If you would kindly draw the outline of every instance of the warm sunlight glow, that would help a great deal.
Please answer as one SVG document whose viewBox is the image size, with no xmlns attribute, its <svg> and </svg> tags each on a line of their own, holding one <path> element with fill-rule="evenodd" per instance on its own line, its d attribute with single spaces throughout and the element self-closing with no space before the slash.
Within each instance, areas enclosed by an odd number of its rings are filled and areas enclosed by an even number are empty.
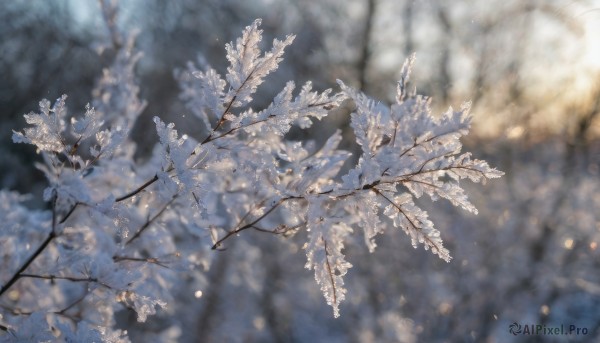
<svg viewBox="0 0 600 343">
<path fill-rule="evenodd" d="M 587 21 L 586 25 L 585 42 L 585 49 L 582 62 L 596 70 L 600 70 L 600 14 L 592 20 Z"/>
<path fill-rule="evenodd" d="M 569 250 L 571 250 L 573 248 L 574 244 L 574 240 L 571 238 L 569 238 L 564 241 L 564 247 Z"/>
</svg>

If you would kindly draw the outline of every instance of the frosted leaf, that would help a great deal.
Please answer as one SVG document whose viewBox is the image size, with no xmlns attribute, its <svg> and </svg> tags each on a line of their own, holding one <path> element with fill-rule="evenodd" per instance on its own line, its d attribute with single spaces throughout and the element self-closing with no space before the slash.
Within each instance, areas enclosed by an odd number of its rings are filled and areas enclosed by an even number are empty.
<svg viewBox="0 0 600 343">
<path fill-rule="evenodd" d="M 258 46 L 259 43 L 262 39 L 262 30 L 257 29 L 262 21 L 258 18 L 249 26 L 247 26 L 243 32 L 242 37 L 238 38 L 235 44 L 232 42 L 226 44 L 227 58 L 230 63 L 230 67 L 228 69 L 227 79 L 232 88 L 239 89 L 247 78 L 251 71 L 251 68 L 255 66 L 261 52 Z"/>
<path fill-rule="evenodd" d="M 100 119 L 100 115 L 97 114 L 93 107 L 88 104 L 86 106 L 86 112 L 84 118 L 76 119 L 75 117 L 71 118 L 71 123 L 73 130 L 74 134 L 78 135 L 78 140 L 84 140 L 94 135 L 99 129 L 103 125 L 103 121 Z"/>
<path fill-rule="evenodd" d="M 225 87 L 227 84 L 216 71 L 208 66 L 204 60 L 200 57 L 200 65 L 204 66 L 204 71 L 199 70 L 192 62 L 188 62 L 186 71 L 176 71 L 175 75 L 178 80 L 181 91 L 179 97 L 184 101 L 186 106 L 196 117 L 200 118 L 206 128 L 211 128 L 211 120 L 218 120 L 224 113 L 223 101 Z"/>
<path fill-rule="evenodd" d="M 450 253 L 444 246 L 438 230 L 434 228 L 433 224 L 428 218 L 428 214 L 417 206 L 414 203 L 411 196 L 407 194 L 393 197 L 391 194 L 380 193 L 389 204 L 384 210 L 384 214 L 393 220 L 394 227 L 401 228 L 410 236 L 413 247 L 417 248 L 417 244 L 423 244 L 426 250 L 431 249 L 433 253 L 437 255 L 448 263 L 451 259 Z"/>
<path fill-rule="evenodd" d="M 452 183 L 448 182 L 439 187 L 434 190 L 439 196 L 448 200 L 455 206 L 459 207 L 472 213 L 477 214 L 478 212 L 474 205 L 469 201 L 467 196 L 464 191 L 457 183 Z"/>
<path fill-rule="evenodd" d="M 124 244 L 131 233 L 132 227 L 128 215 L 130 213 L 130 209 L 122 202 L 116 202 L 114 195 L 110 195 L 97 203 L 94 208 L 96 210 L 91 213 L 91 217 L 97 220 L 109 218 L 113 224 L 122 243 Z"/>
<path fill-rule="evenodd" d="M 156 116 L 154 120 L 163 150 L 162 161 L 163 172 L 170 171 L 172 167 L 176 173 L 176 180 L 186 192 L 191 192 L 196 188 L 196 184 L 194 180 L 193 174 L 190 169 L 187 162 L 195 148 L 192 144 L 186 144 L 185 138 L 179 138 L 173 123 L 166 125 Z M 158 176 L 163 182 L 168 183 L 167 175 Z"/>
<path fill-rule="evenodd" d="M 231 88 L 226 97 L 226 102 L 231 102 L 233 107 L 241 107 L 249 103 L 252 99 L 251 95 L 255 92 L 258 86 L 263 82 L 263 78 L 276 69 L 279 63 L 282 59 L 284 48 L 293 42 L 294 36 L 287 36 L 284 41 L 274 40 L 272 50 L 260 57 L 261 52 L 258 45 L 262 38 L 262 30 L 257 29 L 262 20 L 258 19 L 253 22 L 255 23 L 245 28 L 242 37 L 238 38 L 235 44 L 233 42 L 226 44 L 227 58 L 230 64 L 226 78 Z"/>
<path fill-rule="evenodd" d="M 300 121 L 302 119 L 313 118 L 320 119 L 328 115 L 328 111 L 329 109 L 339 105 L 343 99 L 339 94 L 335 95 L 331 95 L 331 89 L 328 89 L 321 93 L 312 90 L 312 84 L 309 80 L 302 88 L 299 95 L 295 99 L 295 107 L 298 112 L 297 117 Z"/>
<path fill-rule="evenodd" d="M 327 217 L 326 210 L 326 205 L 323 198 L 315 197 L 310 197 L 309 201 L 307 217 L 307 226 L 309 233 L 309 240 L 305 245 L 307 260 L 305 268 L 315 270 L 315 279 L 320 286 L 328 305 L 332 306 L 335 318 L 339 317 L 339 305 L 345 298 L 346 292 L 343 277 L 352 265 L 346 261 L 342 251 L 344 247 L 343 243 L 346 236 L 353 231 L 348 225 L 340 221 L 336 221 Z"/>
<path fill-rule="evenodd" d="M 356 105 L 356 112 L 351 114 L 351 126 L 355 134 L 357 143 L 361 146 L 364 158 L 370 158 L 374 153 L 376 148 L 380 143 L 383 137 L 381 130 L 380 120 L 381 116 L 380 112 L 376 110 L 378 107 L 376 102 L 362 93 L 358 92 L 350 87 L 345 85 L 342 81 L 338 80 L 338 83 L 345 94 L 349 97 L 353 99 Z"/>
<path fill-rule="evenodd" d="M 381 222 L 379 216 L 379 205 L 376 196 L 373 192 L 363 192 L 350 200 L 351 204 L 350 206 L 354 207 L 351 212 L 355 213 L 358 218 L 358 226 L 363 230 L 365 243 L 367 246 L 370 252 L 374 252 L 376 245 L 374 238 L 376 235 L 383 232 L 384 227 Z"/>
<path fill-rule="evenodd" d="M 294 82 L 288 82 L 284 88 L 274 99 L 268 108 L 258 113 L 248 112 L 244 112 L 239 119 L 239 124 L 233 123 L 234 126 L 247 126 L 251 123 L 257 123 L 266 121 L 271 118 L 267 128 L 271 131 L 279 135 L 284 135 L 290 128 L 294 109 L 292 106 L 292 93 L 295 87 Z"/>
<path fill-rule="evenodd" d="M 249 133 L 254 132 L 262 128 L 268 131 L 276 134 L 282 136 L 288 132 L 293 124 L 297 124 L 304 128 L 309 128 L 312 124 L 311 118 L 321 119 L 328 114 L 328 109 L 339 104 L 340 96 L 330 96 L 331 90 L 327 90 L 321 93 L 312 91 L 312 86 L 310 82 L 304 85 L 298 95 L 292 99 L 292 93 L 295 87 L 294 82 L 288 82 L 282 91 L 278 94 L 270 105 L 264 110 L 257 113 L 251 110 L 245 111 L 237 118 L 233 119 L 231 125 L 235 128 L 242 127 Z M 258 129 L 254 124 L 259 124 Z"/>
<path fill-rule="evenodd" d="M 34 126 L 34 127 L 24 129 L 24 133 L 13 131 L 13 142 L 18 143 L 25 143 L 32 144 L 37 146 L 38 151 L 55 152 L 60 152 L 65 151 L 66 147 L 62 137 L 62 134 L 65 129 L 65 122 L 66 110 L 65 103 L 67 96 L 64 95 L 55 102 L 54 106 L 50 107 L 50 101 L 43 99 L 39 104 L 41 113 L 37 114 L 32 112 L 24 116 L 27 123 Z"/>
<path fill-rule="evenodd" d="M 102 115 L 87 104 L 84 116 L 71 118 L 71 133 L 74 137 L 74 142 L 67 142 L 66 137 L 70 136 L 66 133 L 66 126 L 65 122 L 66 110 L 65 102 L 67 97 L 64 95 L 55 102 L 54 106 L 50 107 L 50 102 L 46 100 L 40 102 L 41 114 L 31 113 L 25 116 L 27 123 L 35 127 L 25 128 L 24 133 L 14 132 L 13 141 L 17 143 L 28 143 L 38 146 L 38 152 L 50 152 L 59 153 L 70 163 L 71 167 L 86 167 L 95 162 L 103 155 L 110 155 L 122 142 L 125 138 L 127 133 L 120 130 L 107 131 L 99 131 L 103 124 Z M 90 154 L 95 158 L 91 161 L 84 161 L 82 157 L 77 154 L 77 149 L 83 141 L 94 136 L 98 144 L 90 146 Z M 62 162 L 54 156 L 44 156 L 45 161 L 52 174 L 59 174 Z"/>
<path fill-rule="evenodd" d="M 504 173 L 493 168 L 489 167 L 488 163 L 484 161 L 475 159 L 476 160 L 471 160 L 471 153 L 465 153 L 450 161 L 449 165 L 445 168 L 448 175 L 456 179 L 460 179 L 467 178 L 474 182 L 480 182 L 485 183 L 488 179 L 501 177 Z"/>
<path fill-rule="evenodd" d="M 376 102 L 365 95 L 355 90 L 338 80 L 338 83 L 345 94 L 349 97 L 353 99 L 356 105 L 356 111 L 351 114 L 351 126 L 355 135 L 356 141 L 361 147 L 362 154 L 357 168 L 362 176 L 362 180 L 365 184 L 369 184 L 381 177 L 379 162 L 374 158 L 377 154 L 377 149 L 380 145 L 384 137 L 384 128 L 388 125 L 382 125 L 381 120 L 382 115 Z"/>
<path fill-rule="evenodd" d="M 418 198 L 425 193 L 433 200 L 438 200 L 439 197 L 449 200 L 454 205 L 462 208 L 477 215 L 477 210 L 469 200 L 465 192 L 456 181 L 452 181 L 442 182 L 440 179 L 445 173 L 441 171 L 439 172 L 427 172 L 415 175 L 409 177 L 402 183 L 414 196 Z"/>
<path fill-rule="evenodd" d="M 90 147 L 90 152 L 93 157 L 98 158 L 101 156 L 107 157 L 113 154 L 116 149 L 124 142 L 127 136 L 128 132 L 123 130 L 104 130 L 96 133 L 95 136 L 98 145 Z"/>
<path fill-rule="evenodd" d="M 267 117 L 275 117 L 275 119 L 270 122 L 269 129 L 279 135 L 285 134 L 291 127 L 290 118 L 285 116 L 293 113 L 293 108 L 291 107 L 292 93 L 295 87 L 294 83 L 290 81 L 286 85 L 282 91 L 275 97 L 272 104 L 263 113 L 259 113 L 259 117 L 267 115 Z"/>
<path fill-rule="evenodd" d="M 311 117 L 320 119 L 328 114 L 328 110 L 336 106 L 343 99 L 338 95 L 331 96 L 331 89 L 321 93 L 312 91 L 312 85 L 309 81 L 303 86 L 299 94 L 294 99 L 293 94 L 295 87 L 294 82 L 288 82 L 284 88 L 267 108 L 261 111 L 248 108 L 235 114 L 232 109 L 247 106 L 252 100 L 252 96 L 265 77 L 276 68 L 282 59 L 284 48 L 293 42 L 294 36 L 288 36 L 284 41 L 274 40 L 272 49 L 261 56 L 259 45 L 262 38 L 262 31 L 258 29 L 261 21 L 257 19 L 253 24 L 247 27 L 239 39 L 226 45 L 227 58 L 230 63 L 226 77 L 227 83 L 213 70 L 207 67 L 205 72 L 198 71 L 192 64 L 188 64 L 188 72 L 179 74 L 182 91 L 181 97 L 187 101 L 187 105 L 204 123 L 209 128 L 213 128 L 206 141 L 211 141 L 228 135 L 241 129 L 250 135 L 274 133 L 281 136 L 287 133 L 294 124 L 306 129 L 312 125 Z M 223 90 L 228 83 L 229 89 L 225 94 Z M 231 142 L 225 143 L 221 140 L 218 144 L 232 144 Z M 189 74 L 195 75 L 195 79 L 190 79 Z M 211 119 L 215 119 L 217 123 L 211 123 Z M 215 133 L 221 131 L 220 135 Z"/>
</svg>

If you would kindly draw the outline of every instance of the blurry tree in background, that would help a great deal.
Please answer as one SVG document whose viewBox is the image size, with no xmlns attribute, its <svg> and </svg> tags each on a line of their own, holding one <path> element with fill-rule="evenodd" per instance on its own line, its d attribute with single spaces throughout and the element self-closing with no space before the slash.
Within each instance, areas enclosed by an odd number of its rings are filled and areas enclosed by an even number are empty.
<svg viewBox="0 0 600 343">
<path fill-rule="evenodd" d="M 317 89 L 324 89 L 338 78 L 376 98 L 393 102 L 402 61 L 416 51 L 415 86 L 434 98 L 434 105 L 445 105 L 473 99 L 474 131 L 464 144 L 508 174 L 483 190 L 464 186 L 479 209 L 478 217 L 459 215 L 453 207 L 418 199 L 446 229 L 443 236 L 455 259 L 447 265 L 420 250 L 414 251 L 403 235 L 387 235 L 372 254 L 359 245 L 347 245 L 354 267 L 345 278 L 349 294 L 341 319 L 333 319 L 309 273 L 303 269 L 304 256 L 297 242 L 250 234 L 232 242 L 227 251 L 216 255 L 204 281 L 193 280 L 195 286 L 207 286 L 192 307 L 169 309 L 178 326 L 159 313 L 144 324 L 134 324 L 136 314 L 120 313 L 117 321 L 137 340 L 158 331 L 165 341 L 175 336 L 184 341 L 206 336 L 207 341 L 307 341 L 316 338 L 329 341 L 520 341 L 507 330 L 511 323 L 552 325 L 573 324 L 589 329 L 588 335 L 569 339 L 594 342 L 600 335 L 600 151 L 600 2 L 589 0 L 466 1 L 454 3 L 438 0 L 326 0 L 178 1 L 140 0 L 123 3 L 117 23 L 126 31 L 138 30 L 136 50 L 144 53 L 134 70 L 140 82 L 140 97 L 148 101 L 133 130 L 137 159 L 147 159 L 155 142 L 151 117 L 158 115 L 194 138 L 204 131 L 179 98 L 178 78 L 185 74 L 187 62 L 208 63 L 220 72 L 226 68 L 221 49 L 255 18 L 263 18 L 264 42 L 293 33 L 298 34 L 277 74 L 270 77 L 255 99 L 265 105 L 290 78 L 300 84 L 311 79 Z M 63 1 L 9 1 L 0 5 L 0 101 L 2 110 L 0 155 L 2 187 L 28 193 L 36 186 L 39 200 L 45 183 L 33 167 L 34 149 L 10 143 L 11 129 L 23 127 L 22 114 L 37 109 L 38 100 L 68 94 L 70 108 L 83 108 L 102 69 L 108 67 L 115 57 L 96 2 Z M 335 131 L 334 126 L 351 122 L 343 113 L 310 132 L 291 131 L 291 135 L 321 140 Z M 342 147 L 357 149 L 351 128 L 346 127 Z M 191 302 L 183 286 L 177 303 Z"/>
<path fill-rule="evenodd" d="M 73 21 L 68 1 L 49 2 L 45 1 L 17 1 L 2 3 L 0 13 L 0 73 L 2 77 L 0 83 L 0 101 L 2 110 L 0 156 L 0 162 L 5 168 L 0 169 L 0 177 L 3 188 L 19 189 L 24 192 L 31 192 L 34 184 L 42 177 L 31 169 L 35 151 L 28 147 L 9 144 L 12 127 L 23 125 L 22 114 L 33 110 L 36 105 L 36 100 L 44 97 L 57 98 L 65 90 L 72 91 L 74 98 L 83 99 L 89 94 L 93 83 L 99 72 L 99 58 L 90 45 L 91 27 L 82 26 Z M 81 107 L 86 103 L 78 103 Z"/>
</svg>

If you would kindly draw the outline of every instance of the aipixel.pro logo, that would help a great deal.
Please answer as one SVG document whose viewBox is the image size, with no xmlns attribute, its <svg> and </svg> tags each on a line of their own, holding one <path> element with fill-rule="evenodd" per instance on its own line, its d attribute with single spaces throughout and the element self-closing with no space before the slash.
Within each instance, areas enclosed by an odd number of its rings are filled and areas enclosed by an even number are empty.
<svg viewBox="0 0 600 343">
<path fill-rule="evenodd" d="M 562 324 L 558 326 L 549 326 L 541 324 L 526 324 L 522 325 L 514 321 L 513 323 L 509 325 L 509 332 L 513 335 L 541 335 L 548 336 L 555 335 L 553 336 L 578 335 L 587 335 L 589 332 L 588 328 L 584 327 L 579 327 L 573 324 L 567 325 Z"/>
</svg>

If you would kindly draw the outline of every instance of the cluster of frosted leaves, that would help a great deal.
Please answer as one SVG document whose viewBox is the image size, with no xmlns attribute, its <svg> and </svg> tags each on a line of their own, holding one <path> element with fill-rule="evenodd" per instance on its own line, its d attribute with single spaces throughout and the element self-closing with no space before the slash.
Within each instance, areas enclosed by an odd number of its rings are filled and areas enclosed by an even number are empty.
<svg viewBox="0 0 600 343">
<path fill-rule="evenodd" d="M 144 181 L 150 168 L 156 173 L 157 165 L 135 166 L 132 157 L 132 144 L 128 140 L 128 131 L 145 103 L 137 98 L 138 89 L 133 76 L 133 69 L 139 55 L 132 52 L 133 41 L 117 50 L 114 63 L 105 71 L 96 88 L 94 102 L 100 110 L 87 105 L 84 114 L 68 117 L 65 95 L 52 104 L 49 100 L 40 101 L 40 112 L 24 115 L 29 127 L 13 134 L 13 142 L 35 145 L 43 160 L 36 166 L 44 172 L 50 186 L 44 191 L 44 199 L 50 202 L 54 210 L 39 213 L 27 210 L 19 204 L 21 198 L 2 192 L 0 197 L 6 208 L 6 218 L 15 217 L 25 212 L 13 225 L 3 225 L 0 231 L 2 267 L 8 276 L 0 281 L 3 287 L 13 273 L 17 271 L 33 253 L 37 246 L 52 232 L 55 238 L 25 271 L 33 276 L 21 277 L 8 291 L 20 299 L 10 305 L 20 312 L 42 311 L 20 316 L 2 311 L 1 316 L 9 331 L 0 339 L 41 341 L 49 340 L 127 342 L 126 332 L 110 330 L 114 323 L 114 313 L 124 307 L 136 310 L 139 321 L 144 321 L 172 298 L 167 289 L 174 285 L 172 267 L 182 264 L 174 247 L 172 234 L 158 227 L 147 230 L 150 240 L 143 237 L 131 243 L 132 235 L 149 225 L 149 217 L 156 215 L 156 208 L 162 199 L 154 196 L 145 197 L 142 201 L 117 202 L 113 193 L 122 194 L 123 190 Z M 75 327 L 68 325 L 62 315 L 51 312 L 43 314 L 42 309 L 81 311 L 82 321 Z M 165 128 L 165 140 L 169 140 L 169 131 Z M 160 242 L 160 246 L 151 246 L 151 241 Z M 46 294 L 45 300 L 40 301 L 39 294 Z M 52 278 L 56 280 L 53 284 L 46 281 Z M 32 325 L 40 328 L 31 331 Z"/>
<path fill-rule="evenodd" d="M 35 164 L 45 175 L 50 185 L 44 192 L 44 200 L 50 201 L 53 196 L 57 198 L 59 211 L 68 211 L 71 206 L 76 203 L 89 203 L 91 190 L 87 187 L 84 179 L 91 171 L 95 163 L 102 158 L 110 158 L 127 136 L 127 131 L 102 129 L 105 121 L 92 106 L 87 105 L 84 115 L 77 117 L 71 117 L 70 124 L 67 124 L 67 111 L 66 102 L 67 96 L 63 95 L 53 104 L 47 100 L 42 100 L 39 105 L 40 113 L 32 113 L 25 115 L 26 122 L 31 125 L 22 132 L 13 132 L 13 142 L 33 144 L 42 155 L 43 163 Z M 89 152 L 81 151 L 84 146 L 89 146 Z"/>
<path fill-rule="evenodd" d="M 396 101 L 389 109 L 339 81 L 342 92 L 356 103 L 356 110 L 351 115 L 351 126 L 362 152 L 357 165 L 341 178 L 342 182 L 317 196 L 326 199 L 317 201 L 309 197 L 307 224 L 309 231 L 309 243 L 305 246 L 309 262 L 306 267 L 314 269 L 317 281 L 321 286 L 328 303 L 334 307 L 334 316 L 339 314 L 338 306 L 345 293 L 341 278 L 349 267 L 341 254 L 345 237 L 350 230 L 347 224 L 355 224 L 363 230 L 366 243 L 371 251 L 376 247 L 373 237 L 384 230 L 379 215 L 389 217 L 394 226 L 403 230 L 410 237 L 414 247 L 421 243 L 448 263 L 452 257 L 444 246 L 439 232 L 428 218 L 428 214 L 414 203 L 414 199 L 426 194 L 434 200 L 445 198 L 455 205 L 473 213 L 478 213 L 460 186 L 460 180 L 465 178 L 475 182 L 484 182 L 488 179 L 500 177 L 503 173 L 492 168 L 484 161 L 472 159 L 469 153 L 461 153 L 460 137 L 468 133 L 470 123 L 468 115 L 468 103 L 457 112 L 450 109 L 438 119 L 430 114 L 430 100 L 406 89 L 413 57 L 404 64 Z M 343 225 L 334 218 L 345 218 Z"/>
<path fill-rule="evenodd" d="M 234 107 L 242 107 L 252 101 L 252 94 L 256 92 L 257 88 L 268 74 L 275 70 L 282 59 L 285 47 L 291 44 L 294 40 L 294 36 L 288 36 L 284 41 L 274 40 L 272 50 L 261 56 L 261 51 L 258 45 L 262 39 L 262 30 L 257 29 L 262 20 L 255 20 L 255 22 L 244 30 L 242 37 L 237 39 L 235 44 L 231 43 L 226 44 L 227 59 L 230 63 L 226 76 L 230 89 L 225 96 L 226 102 L 232 102 Z"/>
<path fill-rule="evenodd" d="M 65 129 L 66 124 L 64 118 L 66 115 L 66 110 L 65 106 L 66 96 L 64 95 L 58 100 L 53 107 L 47 99 L 40 101 L 39 105 L 41 114 L 33 113 L 23 115 L 27 123 L 33 126 L 24 130 L 24 133 L 16 132 L 13 133 L 13 141 L 16 143 L 24 143 L 36 145 L 38 151 L 55 152 L 64 152 L 67 148 L 62 138 L 62 133 Z"/>
<path fill-rule="evenodd" d="M 338 96 L 331 96 L 331 91 L 314 92 L 309 82 L 294 96 L 294 83 L 289 82 L 266 109 L 256 111 L 249 107 L 257 88 L 268 74 L 277 68 L 285 47 L 292 42 L 293 36 L 281 41 L 275 40 L 271 51 L 261 54 L 258 44 L 261 40 L 260 20 L 245 29 L 241 38 L 227 46 L 227 57 L 231 64 L 224 80 L 212 68 L 204 72 L 194 72 L 193 96 L 200 109 L 197 114 L 211 129 L 205 141 L 199 142 L 185 135 L 180 136 L 173 125 L 154 118 L 159 141 L 147 166 L 137 166 L 121 152 L 112 156 L 126 141 L 126 132 L 143 104 L 137 98 L 137 89 L 131 77 L 132 67 L 138 59 L 130 51 L 118 52 L 114 67 L 106 70 L 95 92 L 99 112 L 88 106 L 85 114 L 68 122 L 64 96 L 53 105 L 46 101 L 41 102 L 41 113 L 26 116 L 31 127 L 14 134 L 14 142 L 35 144 L 45 160 L 39 167 L 45 172 L 50 184 L 45 193 L 45 200 L 56 201 L 56 212 L 63 216 L 79 206 L 69 220 L 52 228 L 46 223 L 45 231 L 57 229 L 57 247 L 49 248 L 49 259 L 37 262 L 34 270 L 45 270 L 43 276 L 88 283 L 88 293 L 80 304 L 95 303 L 103 315 L 91 314 L 87 320 L 101 328 L 109 327 L 116 303 L 135 310 L 141 322 L 172 298 L 163 289 L 172 287 L 173 281 L 167 274 L 149 271 L 151 263 L 162 266 L 166 256 L 175 255 L 174 237 L 186 232 L 203 239 L 216 228 L 231 228 L 236 223 L 262 216 L 289 194 L 286 186 L 305 174 L 304 181 L 295 183 L 294 193 L 303 195 L 314 190 L 331 189 L 331 181 L 323 181 L 337 174 L 347 153 L 334 151 L 342 137 L 338 132 L 323 149 L 311 156 L 312 148 L 284 141 L 283 136 L 294 125 L 309 127 L 313 118 L 320 119 L 341 100 Z M 148 189 L 123 201 L 117 200 L 114 194 L 143 183 L 153 174 L 158 186 L 152 191 Z M 50 287 L 27 278 L 17 284 L 39 287 Z M 281 162 L 294 169 L 293 173 L 280 177 Z M 169 224 L 169 230 L 152 224 L 157 217 Z M 78 335 L 78 328 L 60 330 L 62 335 Z M 52 319 L 36 315 L 29 319 L 44 321 Z M 120 79 L 113 80 L 118 69 L 124 72 Z M 80 153 L 83 146 L 89 147 L 89 153 Z M 116 120 L 109 113 L 123 113 Z M 59 309 L 69 304 L 55 304 Z M 144 267 L 131 269 L 141 263 Z M 21 303 L 26 308 L 33 304 Z"/>
<path fill-rule="evenodd" d="M 229 203 L 230 233 L 248 227 L 279 233 L 301 226 L 307 227 L 309 240 L 305 246 L 308 261 L 306 267 L 313 270 L 327 301 L 333 308 L 335 317 L 339 315 L 339 305 L 346 293 L 342 278 L 351 265 L 345 261 L 342 251 L 353 227 L 360 228 L 370 252 L 376 248 L 374 237 L 385 229 L 380 216 L 388 216 L 394 226 L 400 228 L 410 236 L 414 246 L 422 244 L 447 262 L 450 256 L 427 213 L 416 205 L 413 198 L 426 194 L 433 199 L 443 198 L 471 212 L 477 213 L 458 182 L 465 178 L 478 182 L 503 175 L 482 161 L 472 160 L 469 153 L 461 154 L 460 137 L 468 133 L 470 123 L 467 104 L 458 111 L 449 110 L 438 119 L 431 115 L 429 99 L 406 91 L 413 58 L 409 59 L 403 69 L 396 102 L 389 109 L 339 81 L 343 93 L 330 96 L 328 91 L 320 94 L 312 91 L 310 83 L 304 86 L 297 97 L 293 96 L 294 84 L 290 81 L 266 109 L 259 111 L 244 107 L 252 101 L 251 96 L 266 74 L 272 70 L 281 57 L 283 47 L 291 42 L 291 37 L 282 42 L 276 40 L 272 51 L 261 57 L 259 48 L 260 32 L 256 20 L 236 43 L 227 45 L 228 59 L 232 63 L 224 80 L 211 68 L 200 71 L 190 64 L 187 70 L 197 79 L 181 78 L 182 97 L 207 126 L 214 128 L 203 143 L 215 143 L 212 152 L 220 156 L 219 161 L 228 160 L 232 171 L 239 170 L 237 182 L 245 188 L 221 197 L 224 203 Z M 349 153 L 338 149 L 342 136 L 337 131 L 319 150 L 310 142 L 285 141 L 281 138 L 293 124 L 308 128 L 311 123 L 310 117 L 320 118 L 346 98 L 352 99 L 358 108 L 351 116 L 351 125 L 362 151 L 358 164 L 339 180 L 335 181 Z M 279 214 L 279 226 L 275 220 L 274 212 Z"/>
<path fill-rule="evenodd" d="M 472 159 L 469 153 L 460 154 L 461 146 L 459 138 L 469 132 L 468 104 L 457 111 L 449 110 L 437 119 L 430 114 L 429 99 L 405 91 L 413 58 L 405 63 L 398 89 L 396 103 L 387 108 L 339 81 L 343 94 L 355 102 L 356 110 L 351 116 L 351 124 L 362 153 L 356 166 L 340 178 L 343 182 L 333 183 L 307 178 L 300 171 L 292 175 L 300 178 L 289 185 L 304 183 L 312 185 L 323 183 L 328 187 L 303 187 L 304 194 L 298 193 L 296 187 L 289 187 L 285 190 L 290 197 L 302 197 L 309 202 L 304 217 L 309 234 L 309 241 L 305 246 L 308 260 L 306 267 L 315 271 L 316 280 L 320 285 L 327 301 L 333 308 L 335 317 L 339 315 L 339 304 L 344 298 L 346 292 L 342 278 L 351 265 L 345 261 L 342 252 L 345 240 L 354 224 L 363 231 L 365 242 L 371 252 L 376 246 L 373 238 L 384 230 L 380 215 L 389 217 L 394 226 L 400 228 L 410 236 L 413 246 L 421 244 L 447 262 L 451 259 L 449 252 L 444 246 L 439 232 L 428 218 L 428 214 L 414 203 L 414 198 L 426 194 L 434 200 L 443 198 L 468 211 L 476 213 L 476 209 L 469 201 L 458 181 L 465 178 L 478 182 L 501 176 L 501 172 L 489 167 L 486 162 Z M 329 153 L 327 158 L 331 167 L 345 159 L 346 155 Z M 336 151 L 337 144 L 334 137 L 326 146 L 325 151 Z M 324 176 L 330 180 L 340 169 L 334 168 L 332 174 Z"/>
<path fill-rule="evenodd" d="M 110 329 L 112 320 L 117 303 L 114 298 L 117 293 L 131 288 L 130 284 L 139 280 L 139 274 L 115 263 L 112 257 L 116 250 L 112 234 L 101 229 L 105 227 L 103 222 L 94 221 L 96 228 L 92 229 L 85 220 L 78 220 L 76 227 L 57 224 L 56 232 L 57 237 L 40 258 L 25 270 L 26 274 L 38 276 L 23 278 L 13 285 L 3 298 L 1 318 L 8 331 L 0 335 L 0 342 L 26 341 L 37 342 L 71 341 L 75 342 L 84 341 L 128 342 L 122 331 Z M 7 224 L 3 224 L 0 233 L 0 258 L 3 272 L 0 278 L 0 285 L 5 286 L 14 271 L 18 270 L 52 229 L 52 215 L 46 211 L 32 211 L 24 207 L 21 203 L 25 198 L 17 194 L 0 191 L 1 206 L 0 211 Z M 61 315 L 56 313 L 63 308 L 68 308 L 69 304 L 77 304 L 82 306 L 82 320 L 74 327 Z M 144 315 L 143 306 L 149 306 L 140 303 L 139 312 Z M 10 311 L 13 307 L 17 312 Z M 54 281 L 48 282 L 51 277 Z"/>
<path fill-rule="evenodd" d="M 320 119 L 327 115 L 328 110 L 338 105 L 341 98 L 328 90 L 321 92 L 313 91 L 310 81 L 294 96 L 295 84 L 289 81 L 266 108 L 258 110 L 251 107 L 254 94 L 266 76 L 277 68 L 282 59 L 284 48 L 293 42 L 294 36 L 289 36 L 282 41 L 275 39 L 270 51 L 262 53 L 259 45 L 262 40 L 262 32 L 259 28 L 261 20 L 257 20 L 244 29 L 242 37 L 226 45 L 227 59 L 230 63 L 224 79 L 205 63 L 202 71 L 190 63 L 186 72 L 180 73 L 181 98 L 186 102 L 186 106 L 209 128 L 208 136 L 198 144 L 188 137 L 185 143 L 170 144 L 161 138 L 163 149 L 169 149 L 169 157 L 166 161 L 169 166 L 166 170 L 173 171 L 179 176 L 184 174 L 183 169 L 193 169 L 195 184 L 183 181 L 177 186 L 190 190 L 201 207 L 206 209 L 221 201 L 234 203 L 226 206 L 230 217 L 224 221 L 234 226 L 243 218 L 249 219 L 261 216 L 269 207 L 261 204 L 277 203 L 283 196 L 281 164 L 288 162 L 286 150 L 291 145 L 282 138 L 295 124 L 303 128 L 310 127 L 313 119 Z M 174 153 L 183 159 L 188 150 L 183 153 L 177 152 L 194 146 L 185 166 L 173 159 Z M 296 142 L 291 144 L 302 150 L 302 143 Z M 157 122 L 158 135 L 164 128 Z M 176 138 L 171 136 L 171 142 L 175 142 Z M 201 187 L 203 192 L 194 192 Z M 245 204 L 238 204 L 241 198 Z"/>
<path fill-rule="evenodd" d="M 264 131 L 272 132 L 281 136 L 288 132 L 292 124 L 296 124 L 303 128 L 309 128 L 312 123 L 311 118 L 320 119 L 327 115 L 328 111 L 339 103 L 339 97 L 331 95 L 331 89 L 320 93 L 312 90 L 312 84 L 309 82 L 302 87 L 298 95 L 294 96 L 295 84 L 290 80 L 267 108 L 259 111 L 246 107 L 253 101 L 253 95 L 266 76 L 277 68 L 282 59 L 285 48 L 293 42 L 295 36 L 289 36 L 283 41 L 275 39 L 271 50 L 261 55 L 259 44 L 262 39 L 262 32 L 259 28 L 261 21 L 257 20 L 244 30 L 242 37 L 226 45 L 227 58 L 230 63 L 224 79 L 213 69 L 206 65 L 203 72 L 192 64 L 188 64 L 188 72 L 180 74 L 181 96 L 192 112 L 200 118 L 206 126 L 221 132 L 211 132 L 211 138 L 238 131 L 253 133 Z M 196 78 L 189 78 L 190 73 Z"/>
</svg>

